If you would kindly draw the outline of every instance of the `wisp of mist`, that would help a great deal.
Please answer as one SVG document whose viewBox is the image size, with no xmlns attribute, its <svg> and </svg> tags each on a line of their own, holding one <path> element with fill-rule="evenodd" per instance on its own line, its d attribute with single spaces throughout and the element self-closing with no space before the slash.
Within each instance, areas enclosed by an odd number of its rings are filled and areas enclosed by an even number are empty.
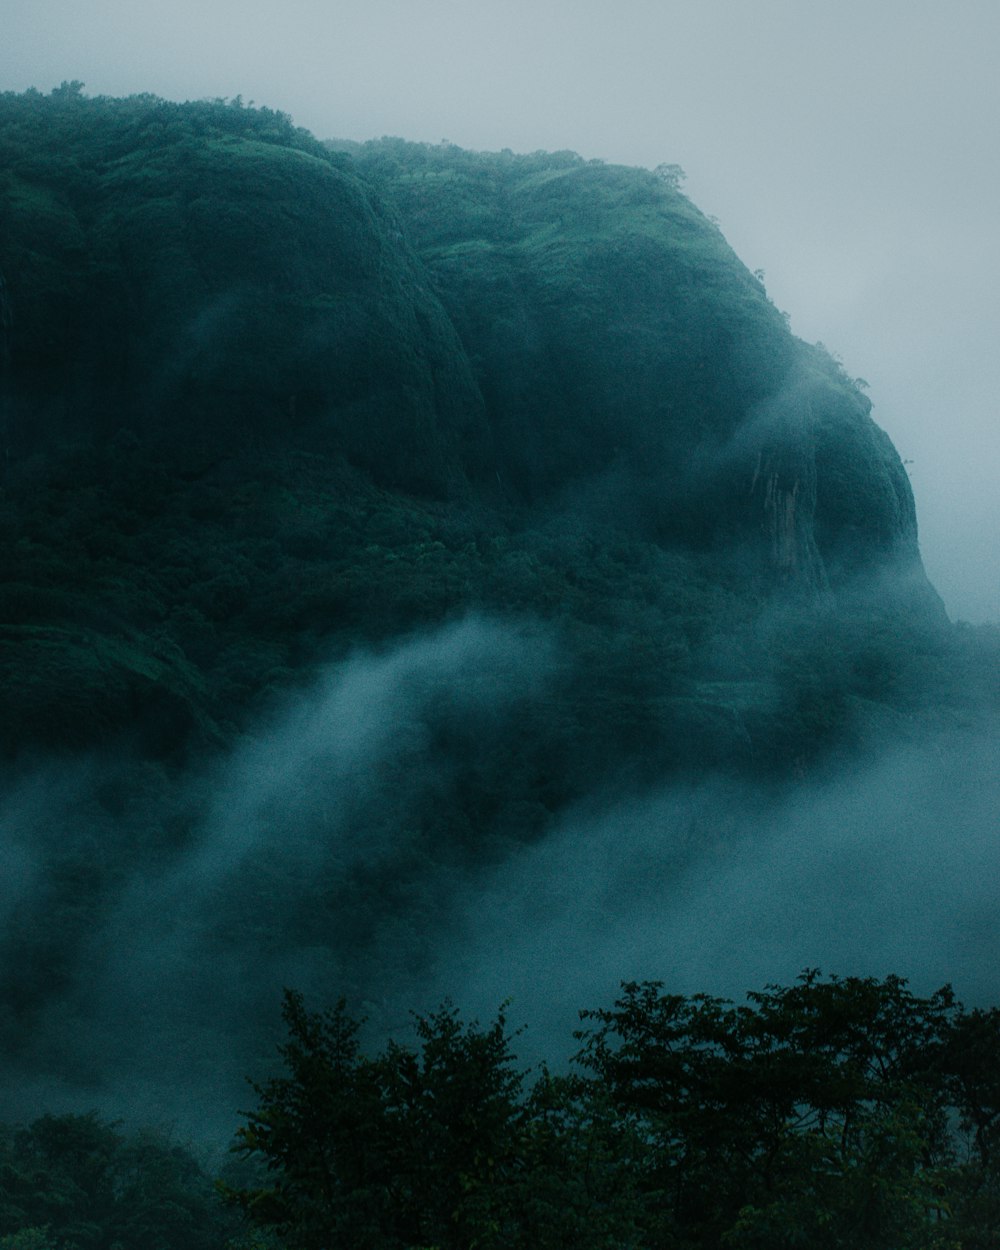
<svg viewBox="0 0 1000 1250">
<path fill-rule="evenodd" d="M 366 1037 L 374 1046 L 411 1028 L 410 1010 L 432 1010 L 447 996 L 466 1017 L 487 1020 L 506 999 L 524 1062 L 566 1062 L 579 1009 L 610 1004 L 622 979 L 661 979 L 671 990 L 741 997 L 745 990 L 792 979 L 806 966 L 843 974 L 902 974 L 921 993 L 950 981 L 967 1003 L 996 1000 L 1000 949 L 995 881 L 1000 880 L 998 737 L 952 731 L 920 743 L 887 741 L 831 776 L 774 789 L 720 779 L 598 794 L 560 814 L 548 835 L 480 863 L 429 857 L 419 835 L 423 816 L 457 764 L 437 750 L 432 726 L 444 707 L 486 742 L 515 715 L 519 694 L 543 690 L 561 663 L 554 637 L 543 627 L 473 616 L 337 664 L 266 720 L 227 757 L 184 781 L 191 826 L 172 852 L 123 874 L 71 952 L 62 952 L 63 977 L 34 1015 L 30 1041 L 5 1060 L 7 1084 L 18 1091 L 11 1114 L 95 1107 L 131 1121 L 166 1120 L 198 1133 L 227 1134 L 248 1097 L 244 1079 L 275 1070 L 282 987 L 302 988 L 313 1008 L 331 1005 L 343 992 L 367 1019 Z M 41 910 L 57 888 L 50 830 L 76 823 L 83 838 L 88 798 L 114 768 L 93 759 L 53 784 L 53 769 L 22 780 L 4 796 L 2 822 L 15 835 L 6 843 L 0 909 L 5 925 L 29 897 Z"/>
</svg>

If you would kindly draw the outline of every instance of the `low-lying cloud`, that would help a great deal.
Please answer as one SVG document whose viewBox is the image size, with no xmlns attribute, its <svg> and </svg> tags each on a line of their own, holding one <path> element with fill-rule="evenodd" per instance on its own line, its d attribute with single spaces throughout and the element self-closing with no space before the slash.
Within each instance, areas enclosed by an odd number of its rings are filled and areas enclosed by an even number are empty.
<svg viewBox="0 0 1000 1250">
<path fill-rule="evenodd" d="M 630 797 L 587 812 L 568 813 L 559 830 L 539 846 L 527 848 L 462 901 L 462 934 L 453 951 L 444 951 L 429 1000 L 447 991 L 471 1013 L 489 1017 L 504 998 L 511 997 L 513 1020 L 528 1023 L 524 1051 L 533 1058 L 568 1056 L 577 1010 L 609 1004 L 623 979 L 662 979 L 673 992 L 706 992 L 741 999 L 745 990 L 790 981 L 807 966 L 847 975 L 901 974 L 921 993 L 950 982 L 967 1003 L 995 1002 L 1000 991 L 1000 907 L 995 890 L 1000 874 L 1000 737 L 955 734 L 918 746 L 891 745 L 873 763 L 779 795 L 721 782 Z"/>
<path fill-rule="evenodd" d="M 1000 735 L 954 729 L 918 744 L 887 740 L 818 781 L 777 786 L 704 779 L 627 792 L 598 792 L 558 814 L 545 836 L 462 852 L 440 820 L 483 753 L 514 736 L 524 697 L 541 698 L 560 670 L 559 647 L 543 628 L 473 617 L 376 651 L 358 652 L 278 710 L 226 758 L 168 787 L 154 776 L 138 798 L 111 802 L 126 765 L 95 761 L 38 773 L 9 787 L 0 814 L 8 831 L 0 902 L 8 1015 L 1 1063 L 12 1096 L 8 1117 L 91 1107 L 134 1121 L 164 1121 L 224 1139 L 251 1097 L 243 1078 L 275 1071 L 282 986 L 300 987 L 317 1008 L 344 994 L 367 1016 L 371 1044 L 407 1035 L 410 1009 L 431 1010 L 447 995 L 467 1016 L 487 1019 L 509 998 L 513 1023 L 529 1025 L 519 1043 L 525 1062 L 566 1060 L 579 1009 L 609 1004 L 623 979 L 662 979 L 672 990 L 741 997 L 745 989 L 791 980 L 807 965 L 842 974 L 901 974 L 922 993 L 950 981 L 966 1002 L 992 1002 L 999 997 L 1000 931 L 995 883 L 1000 877 Z"/>
</svg>

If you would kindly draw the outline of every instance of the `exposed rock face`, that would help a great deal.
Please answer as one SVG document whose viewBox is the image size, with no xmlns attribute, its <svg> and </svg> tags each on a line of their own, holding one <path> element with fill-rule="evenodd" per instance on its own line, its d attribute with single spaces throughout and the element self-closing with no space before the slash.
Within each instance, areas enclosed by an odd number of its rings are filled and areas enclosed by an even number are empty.
<svg viewBox="0 0 1000 1250">
<path fill-rule="evenodd" d="M 766 538 L 770 565 L 778 575 L 793 581 L 802 579 L 821 588 L 825 582 L 825 573 L 815 542 L 813 521 L 815 510 L 815 472 L 812 463 L 806 467 L 811 471 L 802 476 L 788 474 L 774 461 L 778 458 L 760 453 L 754 470 L 750 488 L 751 501 L 760 507 L 762 514 L 762 529 Z"/>
<path fill-rule="evenodd" d="M 870 419 L 870 402 L 825 352 L 794 339 L 778 311 L 712 225 L 677 190 L 644 171 L 618 169 L 567 156 L 526 158 L 478 155 L 383 141 L 355 153 L 361 169 L 379 174 L 381 191 L 393 201 L 473 364 L 492 430 L 501 473 L 532 501 L 585 486 L 621 517 L 635 516 L 654 533 L 698 546 L 758 548 L 753 562 L 769 579 L 822 594 L 881 564 L 902 564 L 921 582 L 913 502 L 905 472 L 890 442 Z M 936 596 L 924 582 L 930 609 L 939 611 Z"/>
</svg>

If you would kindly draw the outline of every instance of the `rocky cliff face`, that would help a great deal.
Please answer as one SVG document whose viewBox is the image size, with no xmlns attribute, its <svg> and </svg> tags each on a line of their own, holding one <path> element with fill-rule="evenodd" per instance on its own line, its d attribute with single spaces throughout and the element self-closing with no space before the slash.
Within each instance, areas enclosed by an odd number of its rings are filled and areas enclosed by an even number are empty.
<svg viewBox="0 0 1000 1250">
<path fill-rule="evenodd" d="M 812 584 L 821 590 L 844 588 L 881 570 L 894 570 L 912 593 L 922 580 L 914 503 L 908 477 L 889 439 L 871 419 L 869 401 L 822 352 L 801 347 L 802 361 L 784 391 L 765 405 L 768 416 L 759 432 L 754 417 L 747 423 L 742 472 L 747 473 L 747 453 L 758 443 L 749 489 L 750 510 L 766 539 L 770 565 L 779 576 Z M 925 586 L 927 609 L 938 611 L 936 596 Z"/>
<path fill-rule="evenodd" d="M 882 567 L 904 568 L 911 591 L 922 582 L 912 496 L 905 472 L 886 435 L 872 422 L 868 398 L 825 352 L 796 340 L 754 276 L 738 261 L 715 228 L 670 184 L 644 171 L 615 168 L 573 157 L 483 155 L 383 141 L 354 151 L 355 161 L 397 210 L 472 363 L 504 479 L 530 501 L 586 488 L 620 517 L 631 516 L 660 538 L 700 547 L 755 548 L 754 564 L 777 584 L 797 583 L 823 593 Z M 925 607 L 938 612 L 936 597 L 925 584 Z"/>
</svg>

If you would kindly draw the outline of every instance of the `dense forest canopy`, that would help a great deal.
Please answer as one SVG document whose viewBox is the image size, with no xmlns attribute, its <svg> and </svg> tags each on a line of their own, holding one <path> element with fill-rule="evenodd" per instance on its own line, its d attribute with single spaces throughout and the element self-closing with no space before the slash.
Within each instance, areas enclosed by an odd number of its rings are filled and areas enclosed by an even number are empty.
<svg viewBox="0 0 1000 1250">
<path fill-rule="evenodd" d="M 320 142 L 279 113 L 230 101 L 89 98 L 71 82 L 50 93 L 0 94 L 0 802 L 10 836 L 0 859 L 0 1062 L 13 1095 L 2 1165 L 29 1191 L 18 1160 L 76 1148 L 103 1162 L 101 1232 L 54 1231 L 59 1246 L 130 1244 L 122 1203 L 162 1221 L 171 1185 L 185 1190 L 168 1219 L 189 1224 L 209 1180 L 199 1161 L 86 1112 L 94 1106 L 162 1117 L 184 1099 L 186 1124 L 231 1127 L 244 1073 L 267 1071 L 282 985 L 373 1004 L 376 1032 L 396 1019 L 399 995 L 426 983 L 481 901 L 551 853 L 555 876 L 582 883 L 594 837 L 630 851 L 640 801 L 655 825 L 627 877 L 642 906 L 666 906 L 692 866 L 791 825 L 801 846 L 796 811 L 818 812 L 822 795 L 912 751 L 919 770 L 991 758 L 1000 692 L 998 631 L 952 626 L 921 569 L 910 481 L 860 382 L 821 346 L 802 343 L 711 222 L 682 194 L 676 169 L 625 169 L 563 153 L 469 153 L 446 144 Z M 504 1032 L 465 1032 L 447 1012 L 423 1020 L 423 1042 L 468 1055 L 489 1041 L 511 1138 L 551 1176 L 552 1196 L 518 1189 L 518 1202 L 563 1204 L 567 1162 L 588 1149 L 645 1179 L 604 1212 L 631 1227 L 678 1177 L 649 1171 L 649 1136 L 681 1128 L 637 1121 L 597 1040 L 588 1062 L 608 1088 L 541 1083 L 519 1103 Z M 917 1097 L 867 1098 L 852 1151 L 899 1149 L 898 1227 L 927 1210 L 938 1173 L 912 1153 L 946 1103 L 939 1083 Z M 697 1198 L 698 1244 L 777 1245 L 766 1221 L 791 1219 L 748 1184 L 711 1211 Z M 373 1068 L 347 1053 L 353 1088 L 391 1118 L 419 1060 L 392 1049 Z M 4 1207 L 0 1245 L 44 1248 L 62 1197 Z M 828 1137 L 808 1131 L 769 1142 L 782 1166 L 826 1186 Z M 838 1154 L 835 1206 L 857 1179 L 858 1154 Z M 989 789 L 966 795 L 955 822 L 976 827 Z M 884 803 L 921 828 L 904 780 Z M 313 1041 L 328 1035 L 291 999 L 291 1025 Z M 148 1205 L 130 1197 L 151 1169 L 166 1187 Z M 71 1110 L 51 1120 L 55 1073 Z M 236 1234 L 220 1214 L 205 1245 Z M 710 797 L 657 806 L 663 793 Z M 582 929 L 569 965 L 587 964 Z M 256 1182 L 229 1178 L 248 1203 Z M 716 1008 L 683 1017 L 700 1028 Z"/>
<path fill-rule="evenodd" d="M 488 1025 L 465 1021 L 450 1002 L 415 1020 L 413 1041 L 367 1053 L 358 1042 L 361 1023 L 340 1003 L 323 1012 L 311 1012 L 297 993 L 285 994 L 283 1069 L 255 1086 L 256 1108 L 246 1114 L 229 1159 L 209 1160 L 161 1133 L 130 1133 L 93 1115 L 45 1115 L 26 1127 L 0 1126 L 0 1246 L 5 1250 L 79 1250 L 115 1245 L 124 1250 L 322 1250 L 333 1243 L 363 1250 L 557 1249 L 720 1250 L 725 1247 L 893 1250 L 983 1250 L 996 1245 L 998 1098 L 996 1070 L 1000 1028 L 998 1009 L 967 1011 L 947 988 L 919 997 L 899 978 L 826 978 L 810 969 L 791 986 L 768 986 L 739 1004 L 702 994 L 684 997 L 654 982 L 624 984 L 613 1007 L 582 1012 L 573 1064 L 564 1072 L 523 1069 L 503 1007 Z"/>
</svg>

